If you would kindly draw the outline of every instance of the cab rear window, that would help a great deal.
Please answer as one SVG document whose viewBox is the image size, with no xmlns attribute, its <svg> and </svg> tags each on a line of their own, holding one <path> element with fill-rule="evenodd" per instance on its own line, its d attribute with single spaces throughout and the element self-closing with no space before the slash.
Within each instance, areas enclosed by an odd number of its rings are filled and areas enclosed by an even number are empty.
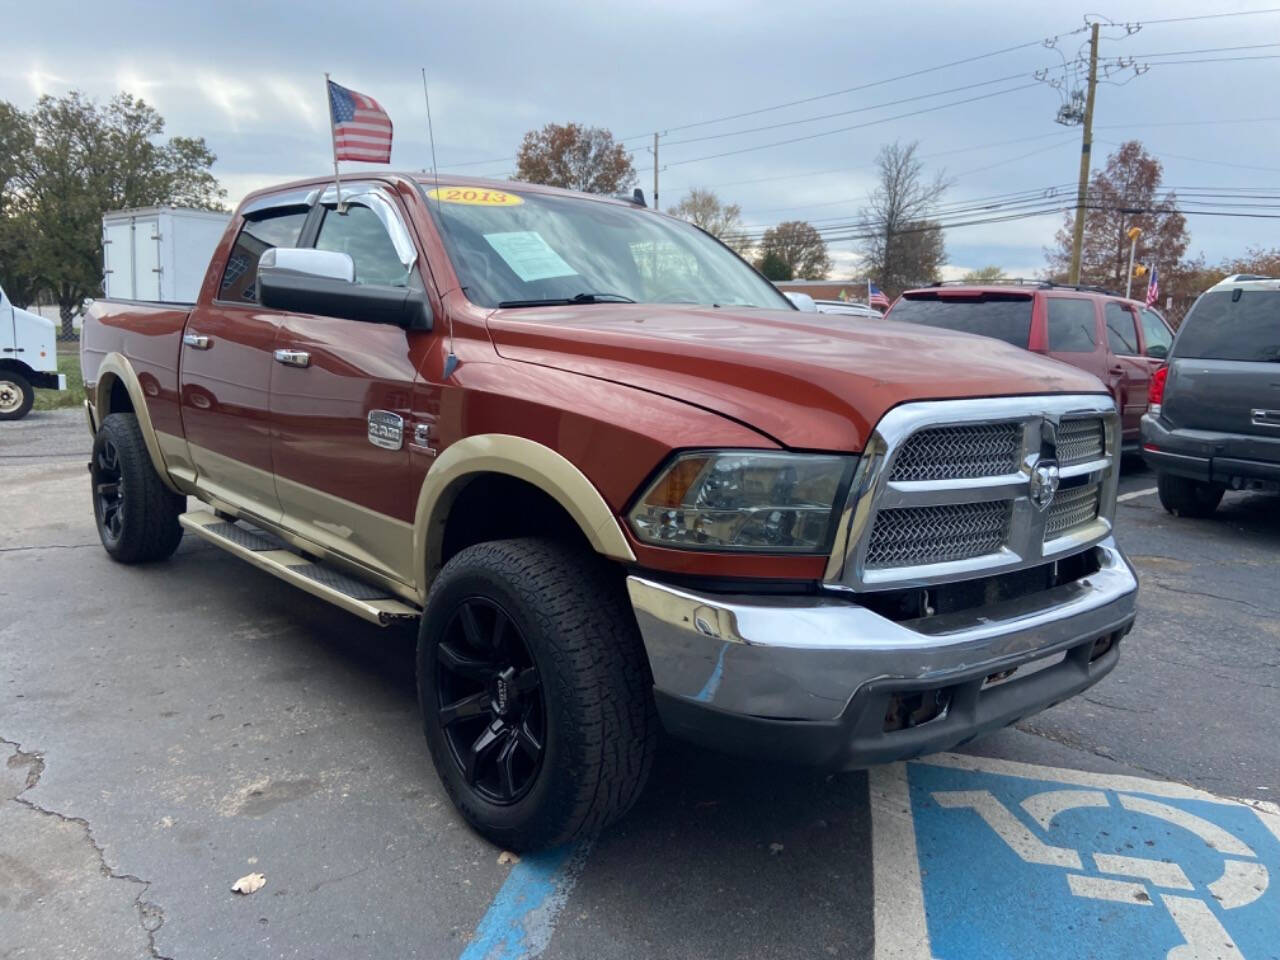
<svg viewBox="0 0 1280 960">
<path fill-rule="evenodd" d="M 887 315 L 891 319 L 992 337 L 1021 348 L 1028 347 L 1032 318 L 1033 298 L 1023 295 L 990 292 L 975 295 L 941 297 L 934 293 L 906 294 Z"/>
<path fill-rule="evenodd" d="M 1237 288 L 1212 291 L 1201 296 L 1183 323 L 1174 345 L 1174 357 L 1179 358 L 1275 362 L 1280 360 L 1280 290 L 1245 290 Z"/>
</svg>

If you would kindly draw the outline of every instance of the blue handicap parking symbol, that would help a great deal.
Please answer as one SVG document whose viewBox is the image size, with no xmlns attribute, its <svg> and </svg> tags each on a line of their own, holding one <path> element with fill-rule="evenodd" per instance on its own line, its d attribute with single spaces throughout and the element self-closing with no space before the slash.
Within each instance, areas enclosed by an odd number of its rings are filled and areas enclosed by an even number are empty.
<svg viewBox="0 0 1280 960">
<path fill-rule="evenodd" d="M 1280 958 L 1280 828 L 1275 815 L 1173 784 L 1083 775 L 1055 780 L 1053 769 L 1007 764 L 1018 775 L 1002 772 L 998 760 L 981 769 L 977 761 L 961 763 L 911 763 L 902 768 L 914 837 L 927 950 L 937 960 L 1069 957 L 1188 960 Z"/>
</svg>

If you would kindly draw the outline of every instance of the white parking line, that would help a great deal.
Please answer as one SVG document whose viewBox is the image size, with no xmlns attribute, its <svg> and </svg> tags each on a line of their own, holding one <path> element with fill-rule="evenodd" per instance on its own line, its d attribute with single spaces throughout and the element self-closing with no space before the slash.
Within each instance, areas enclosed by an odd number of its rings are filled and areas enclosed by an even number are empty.
<svg viewBox="0 0 1280 960">
<path fill-rule="evenodd" d="M 1124 502 L 1157 493 L 1158 488 L 1153 487 L 1145 489 L 1122 494 L 1117 497 L 1117 502 Z"/>
</svg>

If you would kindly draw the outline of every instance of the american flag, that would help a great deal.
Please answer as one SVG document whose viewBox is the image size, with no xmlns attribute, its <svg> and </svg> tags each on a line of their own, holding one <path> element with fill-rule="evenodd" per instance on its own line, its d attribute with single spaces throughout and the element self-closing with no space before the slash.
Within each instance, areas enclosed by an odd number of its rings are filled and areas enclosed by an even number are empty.
<svg viewBox="0 0 1280 960">
<path fill-rule="evenodd" d="M 1152 266 L 1150 272 L 1145 301 L 1148 307 L 1153 306 L 1157 301 L 1159 297 L 1159 288 L 1157 270 L 1156 266 Z"/>
<path fill-rule="evenodd" d="M 390 163 L 393 127 L 389 116 L 373 98 L 329 81 L 328 88 L 333 128 L 334 160 L 341 160 Z"/>
<path fill-rule="evenodd" d="M 879 307 L 885 309 L 889 308 L 889 300 L 882 290 L 872 282 L 868 280 L 868 295 L 869 305 L 873 307 Z"/>
</svg>

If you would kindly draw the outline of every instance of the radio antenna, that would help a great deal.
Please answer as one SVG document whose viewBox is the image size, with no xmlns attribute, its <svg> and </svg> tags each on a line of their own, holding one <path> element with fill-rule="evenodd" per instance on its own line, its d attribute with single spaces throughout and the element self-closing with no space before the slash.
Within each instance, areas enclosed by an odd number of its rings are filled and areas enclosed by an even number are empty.
<svg viewBox="0 0 1280 960">
<path fill-rule="evenodd" d="M 437 208 L 437 217 L 441 230 L 447 234 L 447 227 L 441 207 L 439 173 L 436 157 L 427 78 L 424 66 L 421 70 L 428 123 L 433 175 L 435 188 L 433 192 Z M 454 352 L 454 337 L 452 313 L 446 307 L 445 311 L 448 328 L 447 332 L 448 336 L 447 353 L 444 366 L 443 379 L 447 381 L 458 365 L 458 360 Z"/>
</svg>

